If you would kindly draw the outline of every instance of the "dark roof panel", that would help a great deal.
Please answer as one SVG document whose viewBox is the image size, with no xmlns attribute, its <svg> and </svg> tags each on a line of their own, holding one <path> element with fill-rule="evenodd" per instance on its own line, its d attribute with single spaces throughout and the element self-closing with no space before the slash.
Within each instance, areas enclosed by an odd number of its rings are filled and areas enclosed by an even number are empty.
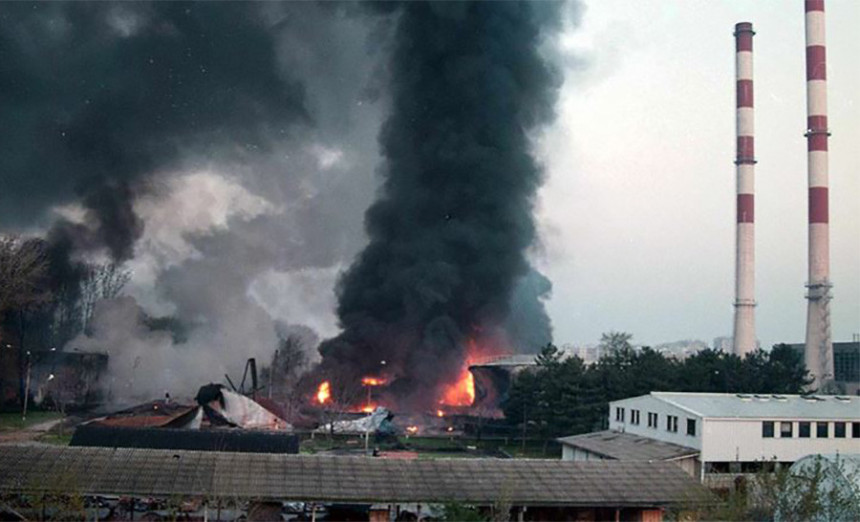
<svg viewBox="0 0 860 522">
<path fill-rule="evenodd" d="M 632 434 L 609 430 L 566 437 L 556 439 L 563 444 L 582 449 L 611 459 L 627 461 L 670 460 L 697 455 L 700 450 Z"/>
<path fill-rule="evenodd" d="M 658 462 L 522 460 L 479 459 L 395 460 L 360 457 L 340 457 L 118 448 L 17 446 L 2 446 L 0 450 L 0 492 L 9 493 L 44 491 L 50 489 L 69 489 L 87 494 L 158 496 L 187 496 L 206 495 L 212 498 L 329 501 L 365 503 L 384 502 L 437 502 L 455 500 L 478 504 L 492 504 L 503 498 L 513 503 L 532 505 L 614 505 L 659 506 L 687 500 L 705 490 L 672 463 Z"/>
</svg>

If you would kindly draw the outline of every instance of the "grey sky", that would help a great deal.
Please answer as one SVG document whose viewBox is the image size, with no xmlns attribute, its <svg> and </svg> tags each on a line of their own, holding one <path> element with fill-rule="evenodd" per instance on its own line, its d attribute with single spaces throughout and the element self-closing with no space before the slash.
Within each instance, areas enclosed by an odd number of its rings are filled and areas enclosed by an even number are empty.
<svg viewBox="0 0 860 522">
<path fill-rule="evenodd" d="M 807 240 L 805 116 L 805 55 L 803 2 L 770 1 L 590 0 L 579 27 L 568 32 L 562 43 L 570 56 L 556 124 L 541 140 L 540 149 L 549 172 L 541 197 L 542 250 L 535 256 L 555 286 L 550 308 L 557 343 L 585 343 L 598 341 L 600 333 L 612 329 L 632 332 L 637 342 L 652 343 L 687 338 L 711 340 L 717 335 L 731 335 L 734 270 L 734 56 L 733 25 L 741 20 L 754 23 L 756 130 L 756 265 L 757 333 L 763 345 L 803 341 L 806 315 L 805 292 Z M 835 286 L 832 316 L 833 340 L 849 340 L 860 328 L 860 69 L 860 2 L 852 0 L 827 1 L 828 88 L 830 125 L 831 276 Z"/>
</svg>

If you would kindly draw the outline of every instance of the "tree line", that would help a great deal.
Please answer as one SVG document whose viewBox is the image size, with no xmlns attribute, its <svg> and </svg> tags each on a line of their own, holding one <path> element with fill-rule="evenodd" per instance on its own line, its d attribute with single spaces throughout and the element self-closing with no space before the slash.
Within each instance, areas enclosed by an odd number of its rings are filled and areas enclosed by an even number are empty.
<svg viewBox="0 0 860 522">
<path fill-rule="evenodd" d="M 97 263 L 80 260 L 70 261 L 67 256 L 56 253 L 59 247 L 41 238 L 26 238 L 14 235 L 0 235 L 0 371 L 0 406 L 23 401 L 28 361 L 45 352 L 60 350 L 70 341 L 81 333 L 88 333 L 96 304 L 99 300 L 117 297 L 131 278 L 130 272 L 114 262 Z"/>
<path fill-rule="evenodd" d="M 601 430 L 608 428 L 608 402 L 660 391 L 771 394 L 801 394 L 810 382 L 802 356 L 788 345 L 780 344 L 768 352 L 759 349 L 743 358 L 717 350 L 703 350 L 683 360 L 668 357 L 648 347 L 633 349 L 630 334 L 613 332 L 603 336 L 601 344 L 604 354 L 596 363 L 587 366 L 578 356 L 565 357 L 562 351 L 552 344 L 547 344 L 536 358 L 537 366 L 534 370 L 524 371 L 515 377 L 502 407 L 507 423 L 526 429 L 529 435 L 547 439 Z"/>
</svg>

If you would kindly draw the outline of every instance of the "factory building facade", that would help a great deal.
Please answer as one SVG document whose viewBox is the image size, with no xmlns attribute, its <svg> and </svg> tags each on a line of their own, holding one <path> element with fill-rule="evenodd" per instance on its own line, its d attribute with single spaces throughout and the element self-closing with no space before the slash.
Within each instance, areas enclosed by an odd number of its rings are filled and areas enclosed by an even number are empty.
<svg viewBox="0 0 860 522">
<path fill-rule="evenodd" d="M 698 451 L 702 479 L 707 474 L 751 472 L 760 469 L 765 462 L 791 463 L 811 454 L 857 453 L 860 442 L 860 397 L 844 396 L 754 395 L 736 394 L 653 392 L 647 395 L 611 402 L 609 408 L 609 430 L 639 436 Z"/>
</svg>

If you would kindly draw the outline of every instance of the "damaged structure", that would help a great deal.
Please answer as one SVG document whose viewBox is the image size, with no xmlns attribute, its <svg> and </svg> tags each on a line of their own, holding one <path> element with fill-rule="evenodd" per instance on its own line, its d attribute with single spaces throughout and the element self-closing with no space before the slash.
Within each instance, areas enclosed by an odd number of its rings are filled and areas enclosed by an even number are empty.
<svg viewBox="0 0 860 522">
<path fill-rule="evenodd" d="M 172 401 L 168 398 L 143 404 L 89 421 L 76 429 L 70 444 L 74 446 L 129 448 L 187 449 L 213 451 L 218 450 L 248 452 L 297 453 L 299 442 L 290 424 L 258 402 L 219 384 L 209 384 L 200 388 L 196 397 L 196 404 L 183 404 Z"/>
<path fill-rule="evenodd" d="M 511 384 L 516 375 L 525 370 L 536 367 L 535 354 L 518 354 L 493 358 L 468 367 L 473 376 L 474 382 L 474 399 L 473 406 L 493 410 L 498 410 L 502 402 L 507 398 Z"/>
</svg>

